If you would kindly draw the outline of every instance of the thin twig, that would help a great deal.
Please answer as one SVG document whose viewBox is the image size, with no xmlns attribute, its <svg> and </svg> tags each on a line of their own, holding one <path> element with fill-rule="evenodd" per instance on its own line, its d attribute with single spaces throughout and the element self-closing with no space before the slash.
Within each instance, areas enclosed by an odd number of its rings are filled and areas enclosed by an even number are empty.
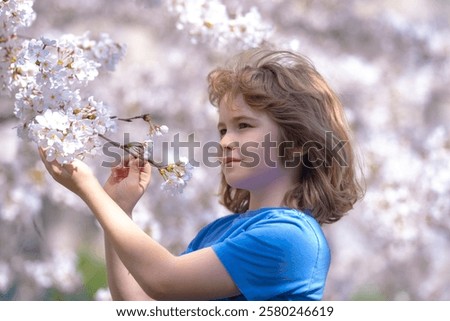
<svg viewBox="0 0 450 321">
<path fill-rule="evenodd" d="M 98 134 L 98 136 L 105 140 L 114 146 L 123 150 L 129 154 L 136 158 L 140 158 L 138 159 L 143 160 L 145 159 L 142 157 L 142 155 L 137 154 L 133 151 L 127 146 L 114 141 L 105 136 L 101 134 Z M 165 165 L 161 165 L 150 159 L 149 159 L 145 161 L 147 161 L 153 166 L 159 169 L 162 169 L 166 167 Z"/>
<path fill-rule="evenodd" d="M 142 114 L 144 115 L 135 116 L 127 118 L 121 118 L 117 116 L 111 116 L 110 119 L 115 119 L 119 121 L 130 122 L 131 122 L 136 119 L 143 119 L 145 121 L 149 121 L 151 119 L 149 115 L 150 114 Z"/>
</svg>

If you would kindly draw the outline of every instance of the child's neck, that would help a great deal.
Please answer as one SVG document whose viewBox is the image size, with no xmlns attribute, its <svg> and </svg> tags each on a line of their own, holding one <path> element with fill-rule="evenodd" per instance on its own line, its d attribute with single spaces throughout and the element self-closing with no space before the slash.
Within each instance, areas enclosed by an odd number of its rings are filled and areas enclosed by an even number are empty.
<svg viewBox="0 0 450 321">
<path fill-rule="evenodd" d="M 268 184 L 257 189 L 250 191 L 250 195 L 249 210 L 254 210 L 266 207 L 277 207 L 284 206 L 284 198 L 287 192 L 291 190 L 294 186 L 292 176 L 282 176 Z"/>
<path fill-rule="evenodd" d="M 249 210 L 256 210 L 261 208 L 272 207 L 279 207 L 283 205 L 284 194 L 280 197 L 270 197 L 270 199 L 258 197 L 258 196 L 251 194 L 250 197 Z"/>
</svg>

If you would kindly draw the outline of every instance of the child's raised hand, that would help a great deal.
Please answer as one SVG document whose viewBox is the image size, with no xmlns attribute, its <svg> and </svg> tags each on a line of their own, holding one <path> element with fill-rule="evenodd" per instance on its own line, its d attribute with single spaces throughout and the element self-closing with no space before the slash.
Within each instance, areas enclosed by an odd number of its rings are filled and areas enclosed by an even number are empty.
<svg viewBox="0 0 450 321">
<path fill-rule="evenodd" d="M 90 184 L 96 183 L 96 179 L 91 170 L 85 163 L 80 160 L 76 159 L 70 164 L 60 164 L 55 160 L 51 161 L 47 161 L 45 149 L 39 148 L 39 153 L 42 160 L 47 170 L 54 179 L 59 183 L 71 191 L 80 196 L 81 196 L 85 193 L 89 193 Z"/>
<path fill-rule="evenodd" d="M 108 194 L 127 214 L 131 214 L 132 210 L 147 188 L 151 180 L 151 165 L 146 161 L 141 160 L 132 156 L 129 156 L 124 158 L 121 164 L 111 170 L 111 174 L 103 187 Z"/>
</svg>

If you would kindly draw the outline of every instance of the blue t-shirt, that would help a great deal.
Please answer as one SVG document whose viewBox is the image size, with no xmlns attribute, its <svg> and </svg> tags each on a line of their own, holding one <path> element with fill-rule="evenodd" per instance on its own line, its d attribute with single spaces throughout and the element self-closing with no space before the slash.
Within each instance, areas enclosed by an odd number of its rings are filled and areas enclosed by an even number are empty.
<svg viewBox="0 0 450 321">
<path fill-rule="evenodd" d="M 325 237 L 319 224 L 311 215 L 294 209 L 284 208 L 262 208 L 241 214 L 233 214 L 220 218 L 203 228 L 191 242 L 183 254 L 207 247 L 212 247 L 218 257 L 241 292 L 239 296 L 224 299 L 229 300 L 321 300 L 330 263 L 330 251 Z"/>
</svg>

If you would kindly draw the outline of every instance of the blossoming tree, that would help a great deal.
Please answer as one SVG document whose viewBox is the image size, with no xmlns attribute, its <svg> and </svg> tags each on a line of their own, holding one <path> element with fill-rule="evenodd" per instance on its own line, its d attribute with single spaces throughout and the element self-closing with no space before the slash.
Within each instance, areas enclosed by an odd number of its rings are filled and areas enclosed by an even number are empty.
<svg viewBox="0 0 450 321">
<path fill-rule="evenodd" d="M 266 43 L 302 52 L 310 57 L 341 97 L 360 149 L 367 188 L 366 196 L 347 217 L 325 229 L 332 247 L 333 259 L 325 295 L 326 299 L 450 299 L 448 272 L 450 260 L 446 254 L 449 243 L 450 186 L 449 95 L 450 73 L 449 6 L 447 2 L 418 0 L 414 8 L 402 2 L 378 1 L 253 1 L 137 0 L 131 3 L 117 0 L 16 0 L 0 1 L 0 132 L 3 144 L 0 159 L 0 179 L 2 190 L 0 197 L 0 297 L 6 299 L 94 298 L 103 298 L 105 284 L 99 230 L 86 208 L 47 178 L 37 157 L 36 145 L 47 148 L 49 156 L 63 163 L 80 156 L 96 165 L 99 177 L 105 177 L 110 169 L 101 166 L 111 153 L 104 146 L 143 156 L 150 160 L 171 145 L 173 131 L 183 139 L 194 133 L 196 141 L 207 142 L 214 136 L 216 113 L 207 101 L 205 76 L 212 67 L 240 49 Z M 160 192 L 158 186 L 152 186 L 137 208 L 135 218 L 141 227 L 175 252 L 180 251 L 203 223 L 224 212 L 213 197 L 219 177 L 217 168 L 197 167 L 192 178 L 183 158 L 178 167 L 154 160 L 163 177 L 152 182 L 172 191 L 189 183 L 181 195 Z M 188 157 L 202 160 L 201 150 Z"/>
</svg>

